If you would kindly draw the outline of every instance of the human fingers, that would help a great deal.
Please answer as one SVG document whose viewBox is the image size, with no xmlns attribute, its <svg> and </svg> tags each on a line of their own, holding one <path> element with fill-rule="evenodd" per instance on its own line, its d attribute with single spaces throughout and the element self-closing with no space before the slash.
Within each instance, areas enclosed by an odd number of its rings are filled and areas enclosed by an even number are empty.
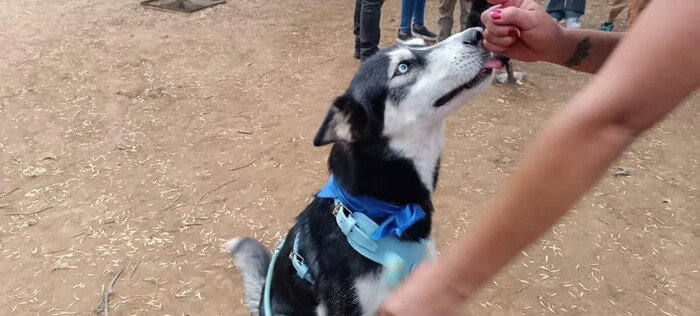
<svg viewBox="0 0 700 316">
<path fill-rule="evenodd" d="M 492 43 L 488 40 L 484 40 L 482 43 L 483 47 L 489 51 L 494 53 L 501 54 L 505 52 L 508 48 L 507 46 L 501 46 L 497 44 Z"/>
<path fill-rule="evenodd" d="M 517 27 L 510 25 L 498 25 L 493 23 L 493 21 L 486 19 L 488 20 L 483 21 L 485 32 L 487 31 L 492 34 L 492 36 L 504 37 L 508 36 L 513 37 L 520 37 L 520 31 Z"/>
<path fill-rule="evenodd" d="M 522 31 L 535 28 L 540 22 L 541 17 L 535 11 L 522 9 L 513 7 L 506 7 L 508 8 L 496 9 L 485 12 L 482 15 L 482 21 L 486 20 L 496 25 L 513 25 Z"/>
<path fill-rule="evenodd" d="M 520 7 L 525 0 L 489 0 L 487 1 L 495 5 L 500 5 L 503 7 L 507 7 L 511 6 Z"/>
<path fill-rule="evenodd" d="M 514 43 L 518 34 L 516 29 L 514 33 L 512 30 L 506 31 L 514 35 L 511 36 L 507 34 L 504 36 L 499 36 L 487 30 L 483 33 L 484 41 L 486 42 L 503 47 L 508 47 Z"/>
</svg>

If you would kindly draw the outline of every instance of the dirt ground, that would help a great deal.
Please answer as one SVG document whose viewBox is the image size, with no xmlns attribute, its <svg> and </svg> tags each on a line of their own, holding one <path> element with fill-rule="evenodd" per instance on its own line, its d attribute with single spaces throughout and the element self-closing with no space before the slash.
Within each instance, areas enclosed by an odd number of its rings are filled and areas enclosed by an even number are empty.
<svg viewBox="0 0 700 316">
<path fill-rule="evenodd" d="M 233 236 L 254 235 L 271 247 L 292 223 L 294 217 L 327 178 L 325 159 L 328 148 L 314 148 L 310 141 L 332 99 L 343 91 L 358 64 L 352 57 L 351 21 L 353 1 L 321 1 L 241 0 L 189 15 L 145 9 L 137 1 L 85 0 L 45 1 L 5 1 L 0 8 L 0 267 L 0 315 L 90 315 L 98 304 L 103 290 L 118 271 L 123 270 L 110 301 L 110 315 L 249 315 L 243 304 L 239 275 L 219 245 Z M 558 314 L 628 315 L 695 315 L 700 308 L 700 226 L 699 221 L 700 97 L 696 96 L 633 146 L 615 166 L 630 168 L 629 176 L 613 176 L 612 172 L 558 225 L 518 259 L 464 308 L 463 315 L 527 315 Z M 435 197 L 435 234 L 441 250 L 465 232 L 516 164 L 538 125 L 591 77 L 550 65 L 515 63 L 528 74 L 523 85 L 496 85 L 449 120 L 441 181 Z M 388 0 L 383 11 L 383 43 L 389 45 L 394 39 L 400 2 Z M 584 27 L 596 28 L 607 9 L 603 1 L 590 1 Z M 427 22 L 435 28 L 437 1 L 428 1 Z"/>
</svg>

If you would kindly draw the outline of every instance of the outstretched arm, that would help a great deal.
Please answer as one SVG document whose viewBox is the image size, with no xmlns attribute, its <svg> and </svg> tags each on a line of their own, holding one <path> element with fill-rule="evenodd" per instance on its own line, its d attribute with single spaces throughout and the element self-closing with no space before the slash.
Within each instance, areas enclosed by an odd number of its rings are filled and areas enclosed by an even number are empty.
<svg viewBox="0 0 700 316">
<path fill-rule="evenodd" d="M 543 126 L 515 173 L 501 191 L 494 203 L 450 252 L 439 258 L 437 262 L 417 269 L 383 306 L 380 315 L 449 315 L 524 248 L 553 224 L 589 189 L 629 144 L 641 133 L 655 124 L 700 86 L 700 36 L 694 33 L 697 28 L 696 20 L 700 13 L 700 3 L 696 0 L 653 1 L 634 27 L 600 70 L 598 77 Z"/>
<path fill-rule="evenodd" d="M 532 0 L 490 0 L 497 5 L 482 14 L 482 21 L 485 26 L 483 46 L 489 50 L 521 61 L 544 61 L 566 66 L 573 69 L 590 73 L 596 73 L 606 60 L 622 38 L 624 33 L 615 33 L 576 29 L 572 30 L 561 27 L 552 20 L 541 5 Z"/>
</svg>

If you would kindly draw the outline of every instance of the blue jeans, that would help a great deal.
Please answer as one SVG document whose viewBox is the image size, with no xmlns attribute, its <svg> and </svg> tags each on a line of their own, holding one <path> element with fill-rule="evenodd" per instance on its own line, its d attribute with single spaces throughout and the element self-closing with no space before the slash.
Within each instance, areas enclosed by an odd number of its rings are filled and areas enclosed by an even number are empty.
<svg viewBox="0 0 700 316">
<path fill-rule="evenodd" d="M 424 26 L 424 15 L 426 3 L 426 0 L 402 0 L 401 20 L 399 29 L 401 32 L 410 33 L 411 31 L 411 22 L 415 25 L 420 26 Z"/>
<path fill-rule="evenodd" d="M 547 13 L 553 18 L 560 20 L 567 18 L 579 18 L 584 15 L 585 11 L 586 1 L 584 0 L 551 0 L 548 4 L 546 8 Z"/>
</svg>

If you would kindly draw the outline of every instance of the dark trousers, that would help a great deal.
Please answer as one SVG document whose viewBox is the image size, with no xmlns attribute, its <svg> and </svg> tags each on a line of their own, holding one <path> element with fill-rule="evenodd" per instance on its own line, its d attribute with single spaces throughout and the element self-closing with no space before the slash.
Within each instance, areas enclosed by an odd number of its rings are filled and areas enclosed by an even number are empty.
<svg viewBox="0 0 700 316">
<path fill-rule="evenodd" d="M 547 13 L 554 18 L 560 20 L 566 18 L 580 18 L 585 12 L 585 0 L 550 0 L 546 8 Z"/>
<path fill-rule="evenodd" d="M 381 10 L 384 0 L 356 0 L 354 20 L 355 49 L 359 51 L 361 59 L 366 59 L 375 53 L 379 50 L 378 46 L 380 38 L 380 26 Z"/>
<path fill-rule="evenodd" d="M 481 14 L 493 5 L 486 0 L 474 0 L 467 20 L 466 28 L 479 27 L 483 27 L 481 20 Z"/>
</svg>

